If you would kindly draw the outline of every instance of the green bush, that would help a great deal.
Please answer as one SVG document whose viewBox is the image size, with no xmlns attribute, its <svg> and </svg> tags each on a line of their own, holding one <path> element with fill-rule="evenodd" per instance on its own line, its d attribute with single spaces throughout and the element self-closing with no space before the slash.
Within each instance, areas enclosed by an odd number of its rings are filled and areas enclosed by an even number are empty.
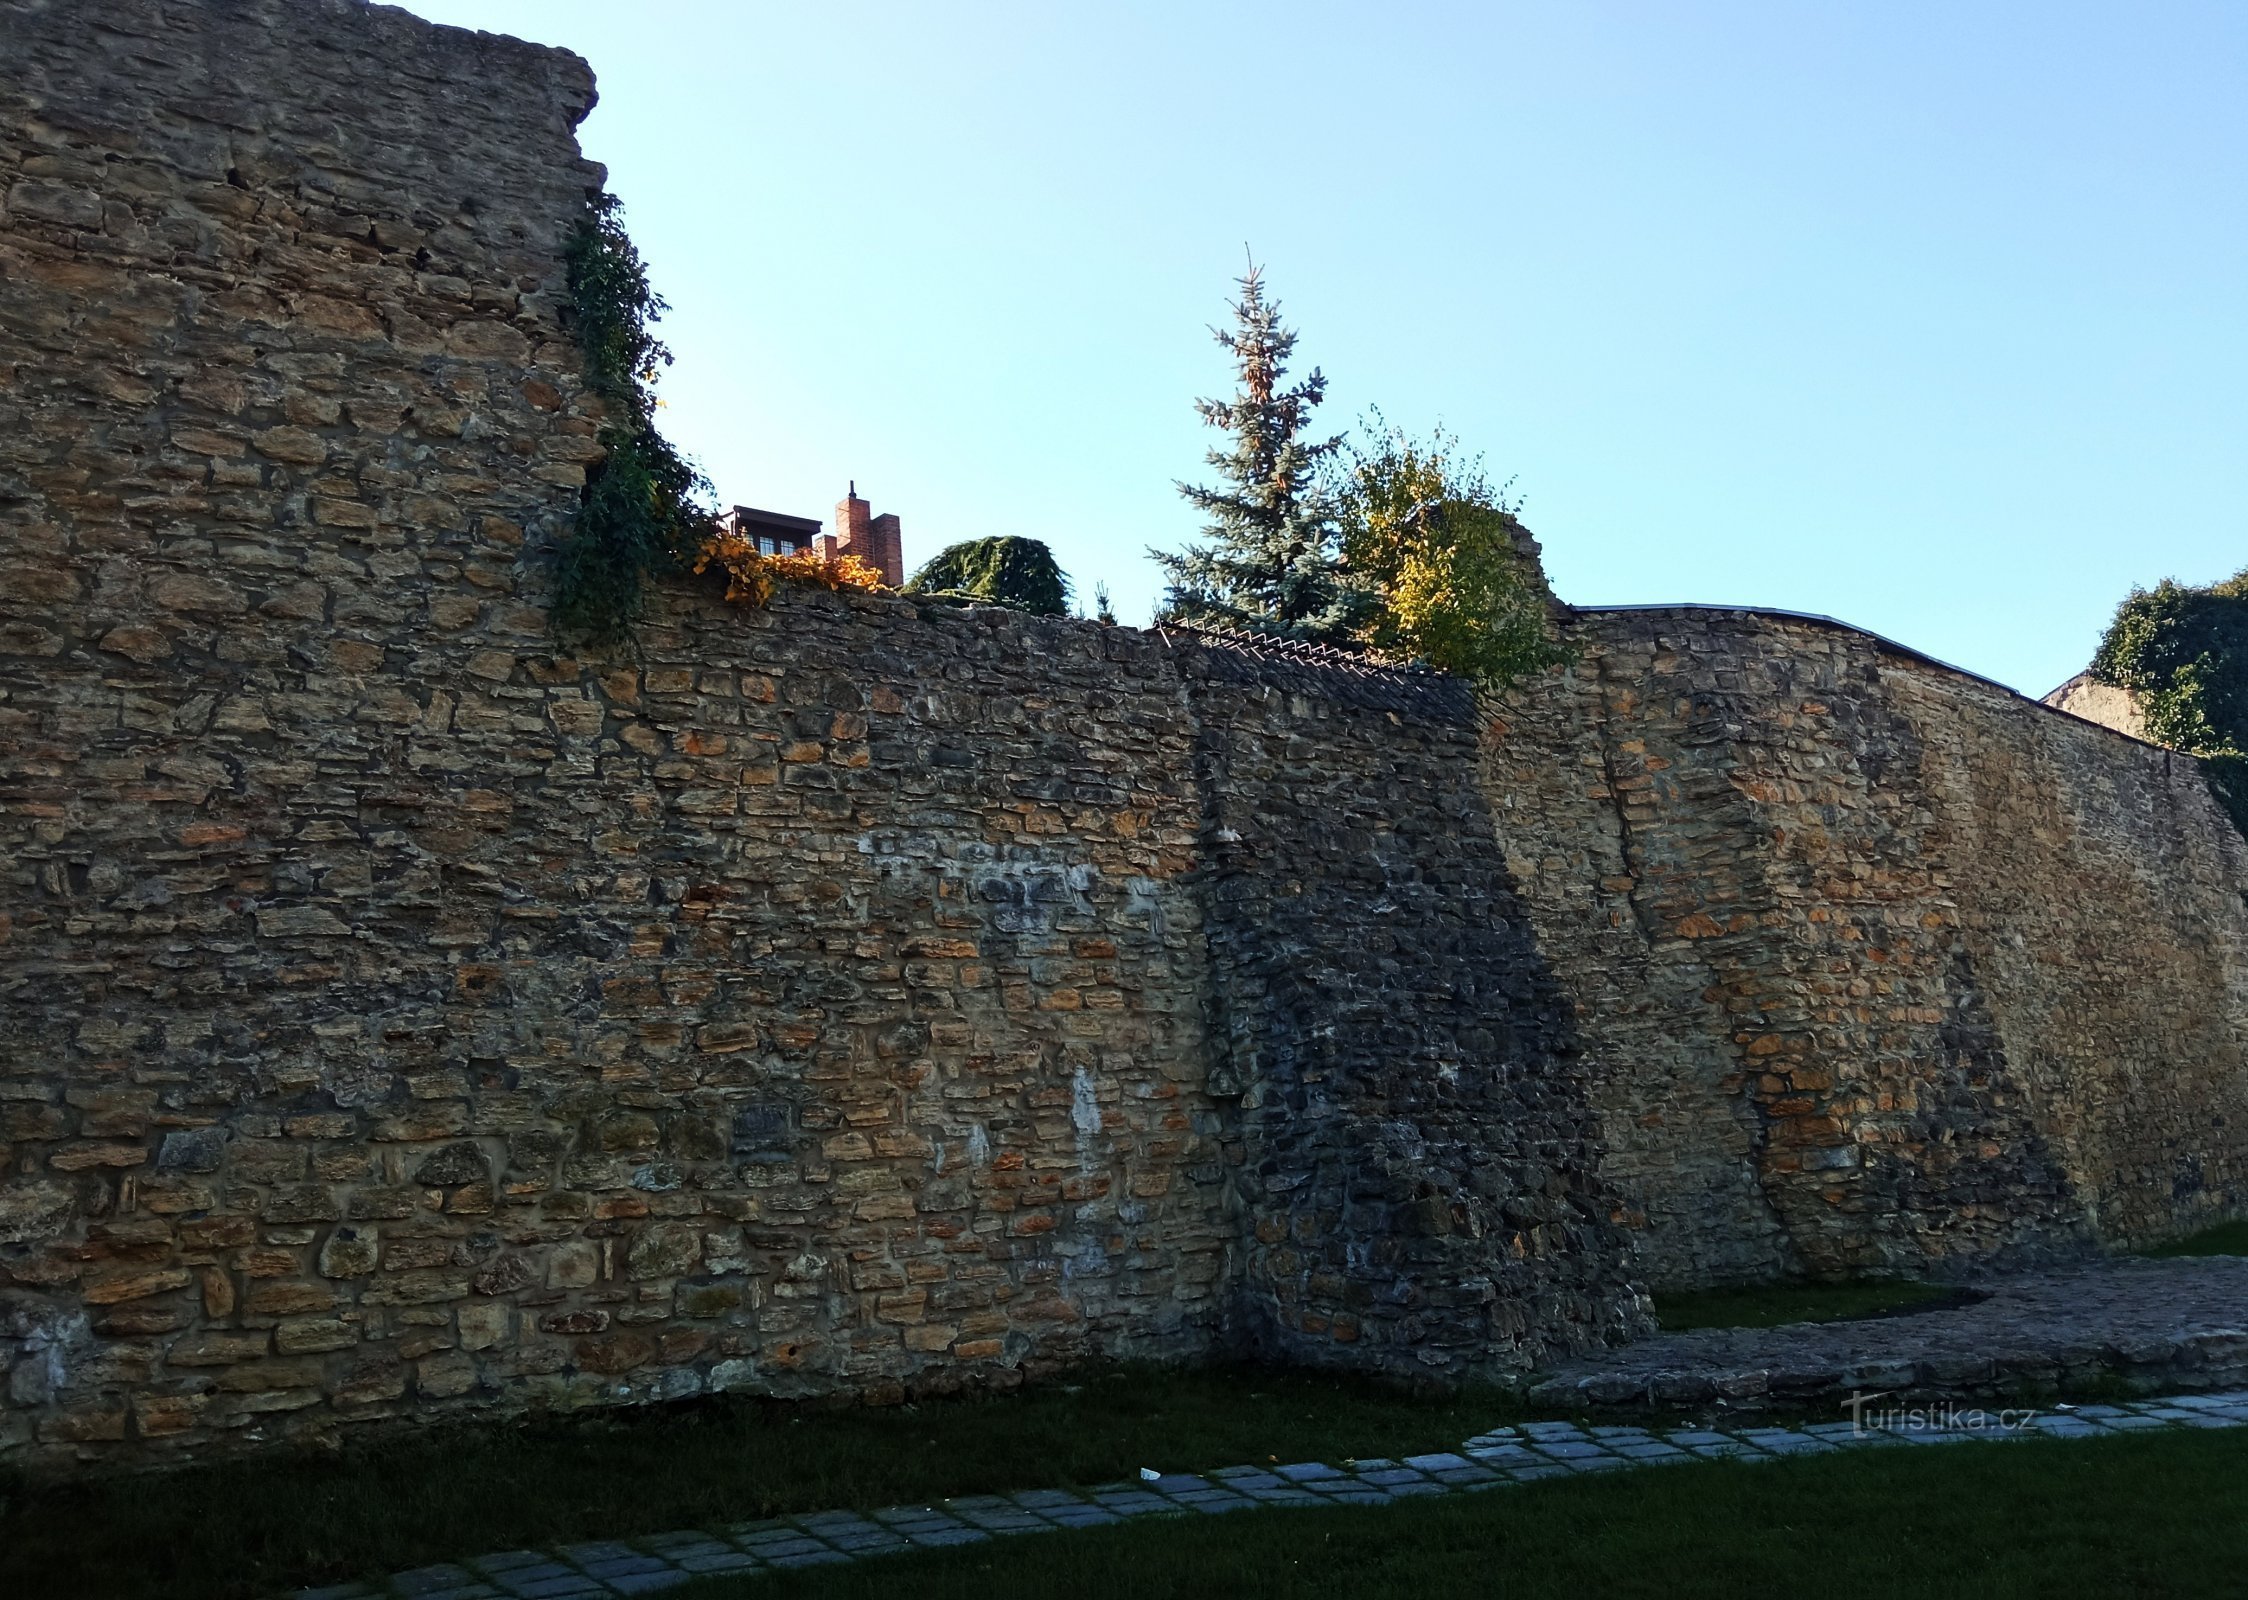
<svg viewBox="0 0 2248 1600">
<path fill-rule="evenodd" d="M 994 537 L 952 544 L 921 567 L 906 586 L 907 593 L 955 595 L 1039 615 L 1058 616 L 1067 614 L 1071 585 L 1047 546 L 1039 540 L 1016 537 Z"/>
<path fill-rule="evenodd" d="M 2213 792 L 2248 836 L 2248 568 L 2222 582 L 2194 588 L 2166 580 L 2151 590 L 2137 589 L 2121 604 L 2092 663 L 2094 680 L 2131 691 L 2138 699 L 2148 739 L 2202 757 Z"/>
<path fill-rule="evenodd" d="M 1440 428 L 1424 442 L 1387 426 L 1378 411 L 1371 414 L 1372 445 L 1353 449 L 1335 492 L 1344 566 L 1352 581 L 1369 587 L 1378 598 L 1356 629 L 1357 641 L 1385 654 L 1419 660 L 1492 689 L 1504 689 L 1568 658 L 1549 621 L 1550 596 L 1540 570 L 1516 541 L 1521 529 L 1505 487 L 1492 488 L 1475 460 L 1462 459 L 1457 441 Z"/>
</svg>

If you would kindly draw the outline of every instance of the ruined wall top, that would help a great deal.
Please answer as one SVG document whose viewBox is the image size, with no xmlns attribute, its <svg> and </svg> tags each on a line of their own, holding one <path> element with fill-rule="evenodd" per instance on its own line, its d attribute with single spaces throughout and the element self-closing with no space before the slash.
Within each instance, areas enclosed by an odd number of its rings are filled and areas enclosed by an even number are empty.
<svg viewBox="0 0 2248 1600">
<path fill-rule="evenodd" d="M 341 196 L 396 203 L 399 176 L 411 173 L 437 190 L 414 199 L 495 202 L 503 213 L 579 185 L 599 170 L 555 162 L 556 151 L 597 99 L 590 67 L 574 53 L 509 37 L 430 23 L 396 8 L 350 0 L 108 0 L 94 8 L 59 0 L 0 0 L 9 70 L 4 94 L 52 144 L 90 140 L 124 159 L 144 159 L 152 148 L 140 142 L 153 124 L 171 129 L 153 148 L 182 170 L 224 173 L 213 157 L 258 146 L 287 147 L 294 172 Z"/>
</svg>

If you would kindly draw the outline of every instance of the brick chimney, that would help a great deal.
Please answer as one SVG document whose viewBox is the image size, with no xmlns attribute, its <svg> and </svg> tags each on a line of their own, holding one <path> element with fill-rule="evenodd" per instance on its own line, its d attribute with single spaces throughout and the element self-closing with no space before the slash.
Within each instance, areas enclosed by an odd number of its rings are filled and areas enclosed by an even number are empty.
<svg viewBox="0 0 2248 1600">
<path fill-rule="evenodd" d="M 901 522 L 897 514 L 872 515 L 870 503 L 856 495 L 854 480 L 845 499 L 836 506 L 834 535 L 823 535 L 816 544 L 820 554 L 829 558 L 851 553 L 881 572 L 886 583 L 893 587 L 902 586 L 905 578 L 902 554 Z"/>
</svg>

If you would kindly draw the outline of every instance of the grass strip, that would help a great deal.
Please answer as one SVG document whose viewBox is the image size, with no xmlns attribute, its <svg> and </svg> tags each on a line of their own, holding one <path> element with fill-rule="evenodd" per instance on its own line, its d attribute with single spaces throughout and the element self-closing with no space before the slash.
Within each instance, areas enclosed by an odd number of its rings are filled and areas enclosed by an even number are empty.
<svg viewBox="0 0 2248 1600">
<path fill-rule="evenodd" d="M 1907 1281 L 1863 1281 L 1836 1283 L 1789 1283 L 1656 1295 L 1656 1316 L 1665 1332 L 1705 1328 L 1764 1328 L 1790 1324 L 1838 1321 L 1897 1314 L 1958 1299 L 1962 1291 L 1947 1286 Z"/>
<path fill-rule="evenodd" d="M 2142 1253 L 2151 1258 L 2171 1258 L 2248 1255 L 2248 1219 L 2218 1225 L 2147 1250 Z"/>
<path fill-rule="evenodd" d="M 293 1452 L 71 1485 L 0 1481 L 0 1595 L 235 1600 L 515 1548 L 661 1532 L 787 1513 L 884 1506 L 963 1494 L 1091 1484 L 1131 1477 L 1142 1467 L 1188 1471 L 1251 1462 L 1452 1449 L 1467 1437 L 1523 1416 L 1521 1404 L 1494 1390 L 1421 1395 L 1364 1380 L 1265 1370 L 1122 1368 L 1008 1395 L 882 1408 L 810 1407 L 736 1398 L 510 1423 L 483 1421 L 319 1453 Z"/>
<path fill-rule="evenodd" d="M 680 1600 L 990 1600 L 993 1595 L 1067 1595 L 1072 1600 L 1142 1600 L 1155 1595 L 1348 1596 L 1355 1600 L 1540 1600 L 1660 1600 L 1810 1593 L 1823 1599 L 2240 1596 L 2248 1569 L 2248 1432 L 2183 1431 L 2108 1439 L 1868 1448 L 1768 1464 L 1711 1462 L 1552 1480 L 1381 1507 L 1197 1515 L 688 1586 Z"/>
</svg>

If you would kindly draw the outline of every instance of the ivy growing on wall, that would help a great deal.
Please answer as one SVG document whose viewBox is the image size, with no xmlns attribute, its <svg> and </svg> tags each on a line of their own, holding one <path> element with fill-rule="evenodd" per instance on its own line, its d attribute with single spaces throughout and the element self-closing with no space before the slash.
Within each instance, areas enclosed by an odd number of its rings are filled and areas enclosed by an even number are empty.
<svg viewBox="0 0 2248 1600">
<path fill-rule="evenodd" d="M 617 197 L 604 192 L 593 199 L 565 248 L 570 320 L 583 353 L 585 377 L 607 412 L 599 438 L 607 454 L 590 476 L 574 529 L 560 551 L 551 623 L 558 637 L 600 650 L 625 642 L 641 604 L 645 584 L 656 571 L 690 569 L 716 530 L 708 481 L 665 440 L 655 424 L 654 379 L 673 357 L 651 330 L 667 306 L 649 285 L 642 259 L 623 227 Z"/>
<path fill-rule="evenodd" d="M 2212 787 L 2244 834 L 2248 836 L 2248 568 L 2226 581 L 2198 588 L 2164 581 L 2151 590 L 2135 590 L 2119 607 L 2091 667 L 2093 679 L 2134 693 L 2144 719 L 2148 739 L 2203 757 Z"/>
</svg>

